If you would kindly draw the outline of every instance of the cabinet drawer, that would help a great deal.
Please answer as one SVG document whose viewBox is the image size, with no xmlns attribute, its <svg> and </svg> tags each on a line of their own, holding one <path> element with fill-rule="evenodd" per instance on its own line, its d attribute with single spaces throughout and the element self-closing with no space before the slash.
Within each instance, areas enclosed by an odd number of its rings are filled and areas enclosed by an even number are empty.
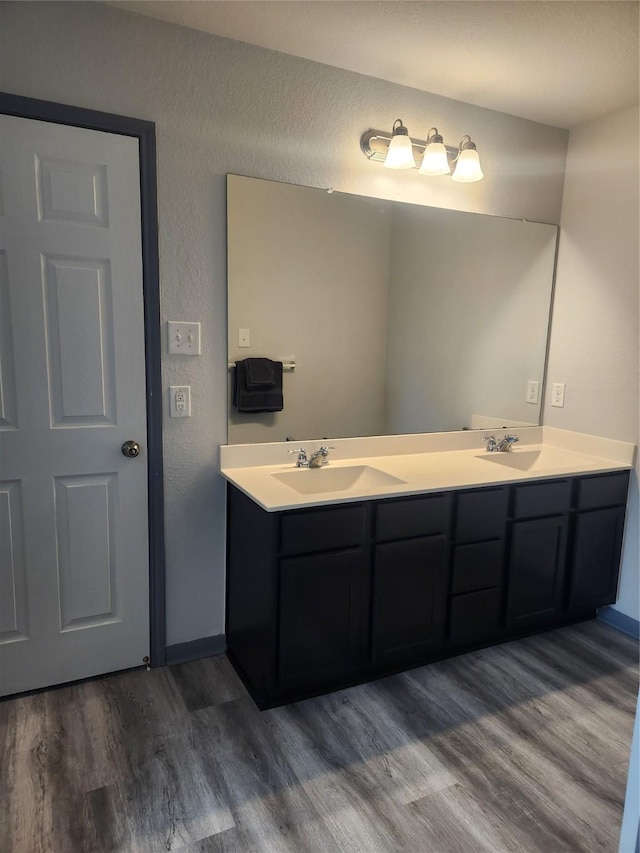
<svg viewBox="0 0 640 853">
<path fill-rule="evenodd" d="M 454 552 L 452 592 L 456 594 L 465 593 L 497 586 L 501 584 L 502 576 L 503 552 L 504 545 L 502 539 L 493 541 L 456 546 Z"/>
<path fill-rule="evenodd" d="M 449 639 L 454 644 L 458 645 L 473 644 L 497 635 L 500 631 L 501 621 L 500 617 L 501 603 L 500 590 L 486 590 L 479 592 L 474 592 L 453 597 L 451 601 L 451 615 Z"/>
<path fill-rule="evenodd" d="M 316 551 L 324 551 L 356 546 L 363 542 L 364 534 L 365 507 L 361 504 L 352 505 L 283 514 L 281 519 L 280 540 L 280 553 L 285 554 L 310 553 Z"/>
<path fill-rule="evenodd" d="M 508 492 L 506 488 L 495 488 L 463 493 L 459 495 L 457 503 L 457 514 L 455 538 L 457 542 L 469 542 L 500 538 L 504 536 L 507 513 Z"/>
<path fill-rule="evenodd" d="M 540 516 L 547 516 L 563 514 L 570 509 L 571 484 L 569 480 L 556 481 L 517 486 L 515 491 L 514 517 L 519 519 Z"/>
<path fill-rule="evenodd" d="M 449 501 L 447 495 L 439 494 L 437 495 L 406 500 L 400 499 L 390 502 L 384 502 L 376 505 L 376 540 L 383 541 L 444 533 L 446 531 Z"/>
<path fill-rule="evenodd" d="M 609 506 L 626 504 L 627 498 L 629 475 L 628 471 L 617 474 L 580 479 L 578 483 L 578 509 L 594 509 Z"/>
</svg>

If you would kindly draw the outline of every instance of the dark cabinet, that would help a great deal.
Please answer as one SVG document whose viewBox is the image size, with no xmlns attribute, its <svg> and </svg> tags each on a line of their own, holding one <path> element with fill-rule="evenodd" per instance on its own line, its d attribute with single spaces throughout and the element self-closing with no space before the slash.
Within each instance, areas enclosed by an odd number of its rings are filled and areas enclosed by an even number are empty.
<svg viewBox="0 0 640 853">
<path fill-rule="evenodd" d="M 285 512 L 280 517 L 280 554 L 284 555 L 323 552 L 360 545 L 363 541 L 365 534 L 364 528 L 366 517 L 365 507 L 362 503 L 351 505 Z"/>
<path fill-rule="evenodd" d="M 612 508 L 582 513 L 577 516 L 571 575 L 569 606 L 573 612 L 614 603 L 616 599 L 619 566 L 622 546 L 625 507 Z"/>
<path fill-rule="evenodd" d="M 229 485 L 226 636 L 229 657 L 260 707 L 269 707 L 481 646 L 594 616 L 598 607 L 615 601 L 629 472 L 537 481 L 393 499 L 347 503 L 270 513 Z"/>
<path fill-rule="evenodd" d="M 486 488 L 460 493 L 457 497 L 457 505 L 455 531 L 454 535 L 456 543 L 475 542 L 503 538 L 505 534 L 508 504 L 508 488 L 503 487 Z"/>
<path fill-rule="evenodd" d="M 485 642 L 493 637 L 498 638 L 501 632 L 501 592 L 499 588 L 494 588 L 458 595 L 452 598 L 451 605 L 451 616 L 449 638 L 454 646 L 472 646 Z"/>
<path fill-rule="evenodd" d="M 381 501 L 375 508 L 375 537 L 376 541 L 398 540 L 444 533 L 448 529 L 449 519 L 449 495 L 437 494 L 412 498 L 404 498 L 391 501 Z"/>
<path fill-rule="evenodd" d="M 623 472 L 583 478 L 577 481 L 576 515 L 573 547 L 572 551 L 568 607 L 570 612 L 577 613 L 614 603 L 616 598 L 629 479 L 629 472 Z"/>
<path fill-rule="evenodd" d="M 356 549 L 283 559 L 280 563 L 279 605 L 280 621 L 279 644 L 280 687 L 285 690 L 329 680 L 362 667 L 366 657 L 367 626 L 366 617 L 368 585 L 362 549 Z"/>
<path fill-rule="evenodd" d="M 563 612 L 567 550 L 567 535 L 571 505 L 572 483 L 569 479 L 520 484 L 514 487 L 513 516 L 509 561 L 506 623 L 508 628 L 524 630 L 534 625 L 542 625 L 561 617 Z"/>
<path fill-rule="evenodd" d="M 503 571 L 504 532 L 502 538 L 488 541 L 455 546 L 453 554 L 452 577 L 452 593 L 456 595 L 501 586 Z"/>
<path fill-rule="evenodd" d="M 571 498 L 571 480 L 560 480 L 549 482 L 542 482 L 516 486 L 514 490 L 514 501 L 513 518 L 519 519 L 566 514 L 570 510 Z"/>
<path fill-rule="evenodd" d="M 606 474 L 578 479 L 576 485 L 576 513 L 571 565 L 568 608 L 571 613 L 580 613 L 615 602 L 617 593 L 625 509 L 629 487 L 629 471 L 613 474 Z"/>
<path fill-rule="evenodd" d="M 513 522 L 508 582 L 507 625 L 513 627 L 524 627 L 549 620 L 561 612 L 566 553 L 567 521 L 566 516 L 554 516 L 550 518 Z"/>
<path fill-rule="evenodd" d="M 372 621 L 372 657 L 375 664 L 402 660 L 407 662 L 426 653 L 441 644 L 444 634 L 446 587 L 445 536 L 434 536 L 375 545 L 373 570 Z"/>
<path fill-rule="evenodd" d="M 450 513 L 450 494 L 436 494 L 378 502 L 374 509 L 374 545 L 372 559 L 371 637 L 371 662 L 375 666 L 405 663 L 421 658 L 442 644 L 446 612 L 446 542 Z"/>
<path fill-rule="evenodd" d="M 456 513 L 451 565 L 451 594 L 449 612 L 448 640 L 454 647 L 473 647 L 501 634 L 503 621 L 502 612 L 505 540 L 507 533 L 509 491 L 507 487 L 481 489 L 460 493 L 457 498 Z"/>
</svg>

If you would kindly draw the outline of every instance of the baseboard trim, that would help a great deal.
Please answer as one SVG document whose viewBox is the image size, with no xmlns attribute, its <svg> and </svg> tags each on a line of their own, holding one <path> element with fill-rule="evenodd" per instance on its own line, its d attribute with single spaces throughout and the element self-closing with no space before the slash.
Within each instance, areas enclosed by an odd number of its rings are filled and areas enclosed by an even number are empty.
<svg viewBox="0 0 640 853">
<path fill-rule="evenodd" d="M 640 639 L 640 622 L 637 620 L 609 606 L 598 608 L 597 616 L 598 618 L 616 629 L 637 639 Z"/>
<path fill-rule="evenodd" d="M 166 665 L 175 665 L 207 657 L 219 655 L 224 653 L 226 649 L 226 643 L 224 633 L 219 635 L 206 637 L 182 643 L 172 645 L 166 647 Z"/>
</svg>

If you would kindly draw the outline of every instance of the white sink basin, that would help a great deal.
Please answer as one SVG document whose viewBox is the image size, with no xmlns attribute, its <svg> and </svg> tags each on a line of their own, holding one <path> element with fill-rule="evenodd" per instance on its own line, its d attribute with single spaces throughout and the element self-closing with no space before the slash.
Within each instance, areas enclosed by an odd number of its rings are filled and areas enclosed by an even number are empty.
<svg viewBox="0 0 640 853">
<path fill-rule="evenodd" d="M 361 491 L 374 490 L 379 487 L 404 484 L 405 481 L 372 467 L 365 466 L 334 467 L 323 466 L 317 469 L 298 469 L 272 474 L 275 479 L 301 494 L 307 495 L 331 492 Z"/>
<path fill-rule="evenodd" d="M 567 456 L 573 455 L 549 448 L 544 449 L 515 449 L 505 452 L 486 453 L 475 457 L 488 462 L 521 471 L 547 471 L 567 462 Z"/>
</svg>

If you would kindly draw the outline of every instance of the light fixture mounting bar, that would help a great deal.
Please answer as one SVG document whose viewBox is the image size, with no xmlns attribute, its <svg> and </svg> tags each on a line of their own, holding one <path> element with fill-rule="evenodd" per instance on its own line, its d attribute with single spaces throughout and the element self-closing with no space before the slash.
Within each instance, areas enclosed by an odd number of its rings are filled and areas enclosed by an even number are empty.
<svg viewBox="0 0 640 853">
<path fill-rule="evenodd" d="M 360 140 L 360 146 L 362 151 L 367 158 L 376 162 L 384 162 L 386 157 L 388 148 L 392 138 L 392 134 L 384 131 L 370 129 L 363 134 Z M 426 140 L 411 139 L 412 146 L 415 154 L 422 159 L 426 146 Z M 451 160 L 455 159 L 459 153 L 457 148 L 445 145 L 447 154 Z"/>
</svg>

